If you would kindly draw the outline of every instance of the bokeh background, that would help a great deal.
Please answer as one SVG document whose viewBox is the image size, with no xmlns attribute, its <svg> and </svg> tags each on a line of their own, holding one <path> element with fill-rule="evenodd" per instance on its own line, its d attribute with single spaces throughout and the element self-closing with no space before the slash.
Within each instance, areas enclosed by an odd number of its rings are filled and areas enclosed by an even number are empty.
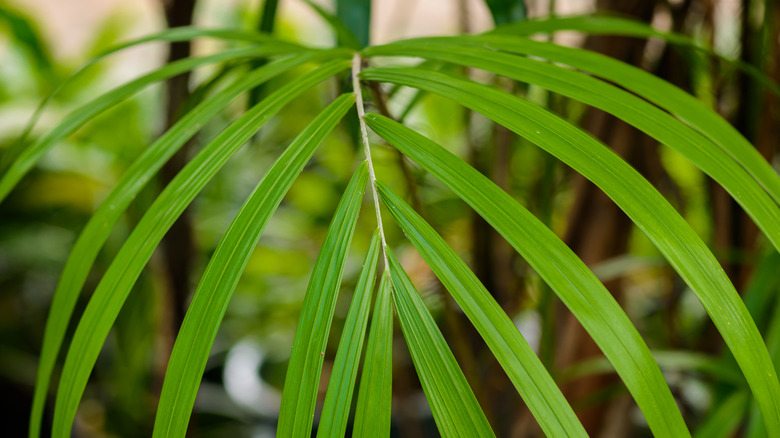
<svg viewBox="0 0 780 438">
<path fill-rule="evenodd" d="M 48 305 L 69 251 L 88 218 L 135 157 L 169 125 L 188 90 L 216 72 L 203 68 L 189 76 L 152 86 L 88 123 L 52 150 L 0 207 L 0 436 L 24 436 Z M 722 341 L 694 296 L 633 224 L 597 189 L 534 146 L 441 97 L 427 96 L 411 111 L 405 122 L 465 157 L 539 216 L 590 265 L 618 298 L 653 350 L 692 351 L 714 358 L 722 357 Z M 191 436 L 272 437 L 288 358 L 307 280 L 339 196 L 360 154 L 343 128 L 331 137 L 291 190 L 255 250 L 222 324 L 200 391 L 190 428 Z M 74 437 L 149 437 L 168 355 L 189 297 L 222 233 L 260 176 L 289 141 L 335 92 L 335 83 L 305 93 L 277 116 L 209 184 L 153 257 L 125 306 L 99 360 L 79 410 Z M 613 374 L 588 371 L 598 364 L 599 350 L 521 258 L 483 222 L 439 184 L 411 165 L 411 187 L 394 154 L 378 147 L 377 171 L 421 205 L 421 211 L 468 261 L 560 381 L 589 431 L 597 437 L 639 436 L 648 433 L 624 387 Z M 0 154 L 17 140 L 38 104 L 75 70 L 112 45 L 175 25 L 256 29 L 262 0 L 1 0 L 0 9 Z M 759 288 L 768 299 L 754 316 L 763 331 L 772 318 L 780 264 L 735 202 L 677 154 L 613 118 L 546 92 L 472 71 L 471 76 L 521 94 L 580 125 L 612 147 L 666 195 L 715 252 L 740 292 Z M 775 0 L 527 0 L 529 18 L 611 11 L 690 36 L 726 58 L 747 61 L 780 81 L 780 7 Z M 596 50 L 651 71 L 696 95 L 727 118 L 775 165 L 780 137 L 779 101 L 729 63 L 670 47 L 662 41 L 562 33 L 555 36 L 555 42 Z M 499 436 L 535 436 L 538 432 L 517 394 L 476 333 L 397 229 L 390 229 L 390 239 L 436 317 Z M 405 37 L 480 32 L 494 27 L 490 13 L 482 0 L 374 0 L 370 39 L 376 44 Z M 100 63 L 55 96 L 30 134 L 34 138 L 52 128 L 65 114 L 99 94 L 187 53 L 202 55 L 221 50 L 225 44 L 200 39 L 190 47 L 154 43 L 126 50 Z M 401 338 L 395 353 L 393 434 L 411 438 L 435 435 L 436 431 Z M 694 424 L 703 422 L 729 390 L 707 375 L 684 368 L 666 373 L 685 415 Z M 301 0 L 281 0 L 274 32 L 278 37 L 320 47 L 334 44 L 331 28 Z M 100 254 L 76 311 L 77 316 L 126 236 L 179 165 L 174 162 L 138 197 Z M 323 372 L 323 395 L 341 326 L 373 222 L 363 217 L 355 239 Z M 190 155 L 247 107 L 243 98 L 207 126 L 188 147 Z M 329 1 L 316 2 L 332 10 Z"/>
</svg>

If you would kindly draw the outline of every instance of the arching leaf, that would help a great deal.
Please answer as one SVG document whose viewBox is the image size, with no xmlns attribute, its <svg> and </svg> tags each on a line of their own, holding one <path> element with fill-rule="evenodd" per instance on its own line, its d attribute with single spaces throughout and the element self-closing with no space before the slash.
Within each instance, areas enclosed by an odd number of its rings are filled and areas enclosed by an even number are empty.
<svg viewBox="0 0 780 438">
<path fill-rule="evenodd" d="M 401 228 L 477 329 L 521 395 L 547 436 L 588 436 L 573 411 L 549 374 L 514 324 L 468 267 L 426 222 L 386 186 L 380 183 L 378 187 L 383 200 Z"/>
<path fill-rule="evenodd" d="M 360 361 L 375 280 L 381 245 L 378 228 L 374 234 L 369 245 L 369 249 L 351 301 L 349 311 L 343 329 L 327 390 L 317 434 L 317 438 L 336 437 L 343 437 L 346 431 L 357 374 Z"/>
<path fill-rule="evenodd" d="M 415 367 L 438 428 L 443 437 L 491 437 L 495 435 L 446 342 L 415 288 L 394 255 L 388 250 L 389 269 L 393 287 L 393 299 L 403 333 Z"/>
<path fill-rule="evenodd" d="M 352 93 L 340 96 L 332 103 L 296 138 L 269 170 L 246 201 L 223 237 L 207 267 L 195 293 L 176 340 L 168 365 L 158 408 L 153 437 L 184 437 L 202 375 L 219 327 L 233 292 L 258 240 L 266 225 L 287 191 L 321 142 L 355 102 Z"/>
<path fill-rule="evenodd" d="M 287 437 L 311 437 L 314 410 L 326 344 L 348 251 L 368 179 L 367 165 L 364 161 L 356 171 L 346 189 L 332 220 L 313 270 L 306 293 L 295 336 L 292 352 L 285 379 L 277 430 L 277 435 Z"/>
<path fill-rule="evenodd" d="M 541 147 L 593 182 L 609 196 L 654 243 L 697 296 L 736 358 L 757 400 L 769 430 L 780 430 L 780 384 L 760 334 L 736 291 L 712 253 L 684 220 L 648 182 L 625 162 L 602 144 L 578 128 L 535 105 L 487 86 L 437 73 L 399 68 L 365 69 L 361 74 L 364 79 L 399 83 L 433 91 L 481 113 Z"/>
<path fill-rule="evenodd" d="M 90 300 L 78 325 L 66 358 L 56 400 L 53 427 L 53 437 L 67 437 L 89 376 L 102 346 L 132 286 L 164 234 L 195 196 L 222 166 L 278 109 L 298 95 L 325 79 L 349 67 L 349 61 L 336 59 L 327 63 L 301 78 L 280 88 L 225 129 L 188 163 L 159 196 L 130 235 L 109 267 Z"/>
<path fill-rule="evenodd" d="M 516 249 L 551 287 L 581 323 L 614 366 L 633 396 L 655 434 L 661 436 L 689 436 L 688 431 L 668 387 L 649 350 L 626 315 L 611 295 L 584 264 L 558 237 L 511 197 L 488 179 L 451 153 L 420 134 L 379 115 L 367 114 L 366 119 L 368 126 L 392 145 L 439 179 L 465 201 Z"/>
</svg>

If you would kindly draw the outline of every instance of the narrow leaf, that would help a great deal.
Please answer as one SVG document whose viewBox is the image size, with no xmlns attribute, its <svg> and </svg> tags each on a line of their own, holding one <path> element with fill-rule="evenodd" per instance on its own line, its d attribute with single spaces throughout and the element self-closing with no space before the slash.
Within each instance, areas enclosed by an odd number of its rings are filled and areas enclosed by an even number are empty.
<svg viewBox="0 0 780 438">
<path fill-rule="evenodd" d="M 725 188 L 744 208 L 776 248 L 780 251 L 780 208 L 764 190 L 740 164 L 701 133 L 653 105 L 635 95 L 593 77 L 549 63 L 483 48 L 481 43 L 469 43 L 473 40 L 444 37 L 406 41 L 375 48 L 370 53 L 411 56 L 450 62 L 487 70 L 516 80 L 532 83 L 608 112 L 634 126 L 666 145 L 678 151 Z"/>
<path fill-rule="evenodd" d="M 598 76 L 616 84 L 646 99 L 671 113 L 693 127 L 724 150 L 761 184 L 775 201 L 780 203 L 780 177 L 772 167 L 760 154 L 736 129 L 713 110 L 697 99 L 673 85 L 641 69 L 616 60 L 604 55 L 584 50 L 564 47 L 553 44 L 522 38 L 486 35 L 474 39 L 495 49 L 535 56 L 562 63 Z"/>
<path fill-rule="evenodd" d="M 50 310 L 45 327 L 30 421 L 30 437 L 39 437 L 42 416 L 52 372 L 80 292 L 98 253 L 115 225 L 130 203 L 144 186 L 171 156 L 208 121 L 240 93 L 279 74 L 307 61 L 332 57 L 334 53 L 323 52 L 312 57 L 308 54 L 279 60 L 245 76 L 213 96 L 203 101 L 177 121 L 173 126 L 154 142 L 136 159 L 92 216 L 77 240 L 69 255 L 53 296 Z"/>
<path fill-rule="evenodd" d="M 651 353 L 661 369 L 665 371 L 680 371 L 707 375 L 718 381 L 738 386 L 746 384 L 744 378 L 735 366 L 731 367 L 724 366 L 722 359 L 704 354 L 688 351 L 670 351 L 656 350 Z M 614 367 L 609 361 L 600 357 L 579 362 L 561 370 L 557 375 L 559 382 L 566 382 L 588 376 L 614 372 Z"/>
<path fill-rule="evenodd" d="M 490 437 L 495 435 L 445 340 L 412 283 L 392 252 L 388 249 L 389 268 L 393 286 L 393 298 L 402 330 L 415 367 L 438 428 L 443 437 Z"/>
<path fill-rule="evenodd" d="M 492 15 L 495 25 L 502 25 L 515 22 L 519 22 L 525 20 L 527 16 L 527 9 L 525 4 L 525 0 L 485 0 L 485 2 Z"/>
<path fill-rule="evenodd" d="M 166 232 L 194 197 L 237 150 L 281 107 L 304 91 L 325 79 L 349 67 L 349 61 L 333 60 L 295 81 L 280 88 L 225 129 L 186 165 L 155 201 L 128 238 L 109 267 L 90 300 L 78 325 L 65 361 L 56 399 L 53 428 L 53 437 L 67 437 L 89 376 L 102 346 L 129 292 L 155 248 Z"/>
<path fill-rule="evenodd" d="M 332 220 L 313 270 L 304 300 L 284 385 L 277 431 L 277 436 L 290 437 L 310 437 L 312 432 L 313 416 L 327 341 L 344 267 L 368 178 L 367 165 L 364 161 L 356 171 L 346 189 Z"/>
<path fill-rule="evenodd" d="M 347 47 L 352 49 L 359 50 L 364 46 L 357 38 L 353 32 L 344 22 L 340 17 L 329 12 L 311 0 L 302 0 L 311 8 L 324 20 L 329 24 L 337 38 L 337 44 L 341 46 Z"/>
<path fill-rule="evenodd" d="M 176 340 L 166 372 L 155 423 L 154 437 L 184 437 L 199 384 L 217 332 L 233 292 L 258 240 L 271 216 L 278 206 L 284 195 L 322 141 L 355 102 L 352 93 L 343 95 L 328 106 L 292 143 L 269 170 L 244 204 L 223 237 L 208 265 L 195 293 Z"/>
<path fill-rule="evenodd" d="M 336 15 L 356 39 L 360 48 L 368 46 L 370 37 L 371 5 L 371 0 L 336 0 Z M 349 41 L 339 41 L 340 44 L 344 44 Z"/>
<path fill-rule="evenodd" d="M 734 436 L 740 425 L 741 424 L 748 406 L 749 394 L 747 391 L 736 391 L 714 408 L 694 434 L 694 438 L 726 438 Z"/>
<path fill-rule="evenodd" d="M 577 256 L 551 231 L 516 201 L 484 176 L 445 149 L 406 127 L 381 116 L 369 113 L 365 120 L 373 130 L 396 148 L 439 179 L 483 217 L 516 249 L 552 288 L 592 337 L 612 363 L 633 396 L 655 434 L 659 436 L 688 436 L 688 432 L 669 389 L 649 350 L 631 322 L 612 296 Z"/>
<path fill-rule="evenodd" d="M 576 31 L 594 35 L 618 35 L 642 38 L 657 38 L 672 44 L 691 49 L 722 60 L 734 66 L 759 82 L 771 92 L 780 95 L 780 87 L 777 83 L 758 68 L 737 58 L 731 58 L 724 56 L 686 35 L 678 33 L 657 30 L 650 25 L 637 20 L 612 15 L 603 12 L 596 14 L 561 17 L 546 17 L 538 19 L 522 21 L 498 27 L 482 35 L 497 35 L 530 36 L 536 34 L 548 34 L 558 31 Z"/>
<path fill-rule="evenodd" d="M 352 436 L 358 438 L 389 438 L 390 434 L 392 394 L 392 361 L 393 317 L 390 278 L 386 271 L 382 278 L 374 307 L 366 354 L 363 363 L 362 374 L 357 403 Z"/>
<path fill-rule="evenodd" d="M 68 114 L 62 122 L 44 136 L 34 141 L 30 144 L 18 143 L 14 148 L 3 155 L 2 165 L 3 173 L 0 182 L 0 203 L 18 182 L 47 151 L 65 137 L 73 132 L 93 117 L 127 98 L 138 91 L 151 84 L 193 69 L 200 66 L 242 58 L 249 58 L 268 55 L 278 50 L 272 46 L 263 48 L 249 48 L 224 51 L 217 54 L 199 58 L 188 58 L 170 63 L 161 68 L 103 94 Z"/>
<path fill-rule="evenodd" d="M 267 44 L 275 46 L 281 53 L 295 53 L 308 50 L 304 47 L 293 43 L 275 39 L 267 35 L 254 32 L 246 32 L 234 29 L 205 29 L 197 27 L 186 26 L 168 29 L 136 39 L 124 42 L 109 48 L 94 57 L 58 85 L 46 99 L 39 104 L 21 136 L 20 144 L 25 140 L 41 116 L 44 108 L 60 93 L 72 84 L 93 66 L 111 55 L 136 46 L 152 42 L 164 41 L 168 42 L 187 41 L 197 38 L 206 37 L 219 39 L 240 41 L 258 44 Z"/>
<path fill-rule="evenodd" d="M 377 264 L 381 246 L 378 228 L 372 237 L 366 258 L 352 298 L 348 314 L 345 322 L 336 357 L 334 362 L 318 428 L 317 437 L 344 437 L 346 430 L 359 365 L 368 321 L 372 292 L 374 288 Z"/>
<path fill-rule="evenodd" d="M 386 186 L 378 183 L 379 193 L 398 224 L 477 329 L 506 372 L 547 436 L 588 436 L 570 406 L 549 374 L 517 328 L 482 284 L 467 266 L 446 243 L 441 236 L 403 201 Z"/>
<path fill-rule="evenodd" d="M 362 73 L 364 79 L 394 82 L 425 89 L 450 98 L 482 114 L 541 147 L 593 182 L 611 198 L 651 240 L 696 294 L 736 358 L 758 402 L 770 430 L 780 430 L 780 384 L 761 336 L 739 296 L 717 260 L 699 237 L 658 191 L 653 188 L 639 173 L 600 142 L 570 123 L 531 103 L 484 85 L 438 73 L 408 69 L 383 69 L 365 69 Z"/>
</svg>

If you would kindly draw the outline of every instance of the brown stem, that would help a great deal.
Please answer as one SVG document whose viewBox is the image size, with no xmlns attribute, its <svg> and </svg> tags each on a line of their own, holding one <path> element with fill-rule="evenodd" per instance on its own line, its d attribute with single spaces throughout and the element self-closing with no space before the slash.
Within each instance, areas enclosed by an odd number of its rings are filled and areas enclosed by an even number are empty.
<svg viewBox="0 0 780 438">
<path fill-rule="evenodd" d="M 189 281 L 194 251 L 194 242 L 192 220 L 189 210 L 185 210 L 163 238 L 161 245 L 164 271 L 168 285 L 163 302 L 160 325 L 161 337 L 160 354 L 155 379 L 160 390 L 169 358 L 176 336 L 185 314 L 190 290 Z M 166 129 L 172 126 L 178 118 L 182 106 L 189 94 L 190 72 L 185 73 L 168 79 L 166 90 Z M 169 27 L 187 26 L 191 24 L 196 0 L 171 0 L 165 4 L 165 16 Z M 188 155 L 191 148 L 191 142 L 187 142 L 162 168 L 159 178 L 161 187 L 167 186 L 186 164 Z M 167 61 L 171 62 L 189 57 L 191 53 L 191 45 L 189 41 L 171 42 Z"/>
<path fill-rule="evenodd" d="M 186 301 L 189 294 L 189 279 L 194 249 L 194 241 L 192 227 L 192 219 L 189 210 L 185 210 L 163 239 L 164 259 L 170 285 L 169 291 L 171 296 L 172 316 L 170 323 L 175 334 L 183 319 L 186 308 Z M 172 126 L 178 118 L 182 105 L 189 95 L 190 72 L 186 73 L 167 80 L 166 111 L 166 127 Z M 172 0 L 165 5 L 165 15 L 169 27 L 175 27 L 191 25 L 196 0 Z M 179 173 L 186 163 L 192 142 L 188 142 L 163 166 L 160 177 L 162 185 L 167 185 Z M 189 41 L 178 41 L 170 44 L 168 63 L 191 56 L 191 45 Z"/>
</svg>

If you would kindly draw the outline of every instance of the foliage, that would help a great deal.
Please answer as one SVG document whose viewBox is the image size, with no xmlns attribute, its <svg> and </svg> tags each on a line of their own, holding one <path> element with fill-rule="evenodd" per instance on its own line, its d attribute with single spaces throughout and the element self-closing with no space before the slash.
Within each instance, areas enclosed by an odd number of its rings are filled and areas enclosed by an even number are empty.
<svg viewBox="0 0 780 438">
<path fill-rule="evenodd" d="M 406 245 L 392 225 L 394 221 L 471 323 L 547 436 L 588 436 L 559 385 L 565 377 L 615 369 L 655 436 L 714 436 L 740 426 L 744 417 L 720 414 L 747 410 L 751 434 L 780 434 L 780 388 L 773 360 L 780 349 L 779 318 L 759 316 L 772 291 L 774 250 L 743 300 L 708 246 L 657 188 L 613 151 L 566 118 L 533 101 L 532 96 L 471 79 L 462 67 L 478 69 L 553 93 L 612 114 L 670 148 L 723 187 L 753 220 L 773 249 L 780 249 L 780 176 L 733 126 L 696 98 L 645 71 L 594 52 L 533 39 L 532 35 L 569 29 L 658 38 L 694 50 L 705 50 L 683 36 L 658 32 L 638 22 L 608 16 L 555 18 L 514 22 L 526 14 L 522 2 L 489 2 L 496 23 L 510 23 L 484 34 L 412 39 L 374 46 L 368 44 L 370 1 L 339 1 L 336 16 L 317 9 L 332 24 L 344 47 L 317 49 L 246 31 L 187 28 L 174 29 L 118 46 L 107 54 L 149 42 L 214 38 L 237 46 L 206 56 L 175 61 L 99 96 L 73 110 L 56 126 L 38 137 L 30 132 L 4 154 L 0 199 L 6 198 L 51 148 L 149 85 L 206 65 L 223 66 L 194 92 L 175 123 L 135 157 L 91 217 L 70 252 L 53 297 L 38 368 L 29 436 L 38 437 L 60 350 L 66 352 L 55 395 L 52 436 L 69 436 L 100 352 L 166 232 L 244 144 L 256 142 L 256 133 L 308 92 L 333 78 L 342 91 L 294 135 L 243 202 L 208 260 L 175 341 L 164 375 L 153 436 L 185 436 L 207 364 L 229 304 L 269 222 L 298 180 L 313 174 L 311 160 L 354 106 L 358 116 L 355 148 L 335 159 L 349 177 L 327 228 L 304 295 L 284 382 L 278 425 L 279 436 L 311 436 L 313 426 L 321 436 L 343 436 L 351 425 L 358 436 L 390 436 L 393 366 L 393 318 L 397 321 L 438 429 L 442 436 L 494 436 L 493 412 L 482 409 L 469 372 L 463 371 L 438 323 L 439 313 L 418 290 L 420 284 L 390 248 Z M 483 116 L 543 150 L 595 184 L 625 212 L 700 301 L 733 355 L 733 362 L 687 352 L 653 351 L 640 330 L 599 278 L 529 207 L 465 161 L 447 141 L 442 145 L 402 122 L 412 108 L 426 101 L 422 93 L 446 98 Z M 421 181 L 467 205 L 505 239 L 580 322 L 607 358 L 561 374 L 542 361 L 499 302 L 459 253 L 419 211 L 413 181 Z M 80 316 L 73 318 L 93 267 L 128 211 L 166 161 L 224 111 L 240 95 L 262 86 L 261 98 L 209 140 L 154 199 L 150 199 L 112 257 Z M 727 389 L 720 405 L 699 424 L 692 424 L 679 408 L 662 368 L 706 370 Z M 350 289 L 347 277 L 358 272 L 329 376 L 320 421 L 314 426 L 321 379 L 342 289 Z M 352 246 L 365 248 L 362 267 L 349 273 Z M 418 166 L 404 174 L 391 163 L 395 153 Z M 274 1 L 263 16 L 262 30 L 273 30 Z M 417 67 L 381 58 L 423 58 Z M 755 69 L 739 64 L 756 78 L 778 89 Z M 372 210 L 376 220 L 358 217 L 362 209 Z M 71 337 L 67 331 L 72 319 L 79 321 Z M 363 206 L 366 188 L 372 201 Z M 381 114 L 363 113 L 372 106 Z"/>
</svg>

